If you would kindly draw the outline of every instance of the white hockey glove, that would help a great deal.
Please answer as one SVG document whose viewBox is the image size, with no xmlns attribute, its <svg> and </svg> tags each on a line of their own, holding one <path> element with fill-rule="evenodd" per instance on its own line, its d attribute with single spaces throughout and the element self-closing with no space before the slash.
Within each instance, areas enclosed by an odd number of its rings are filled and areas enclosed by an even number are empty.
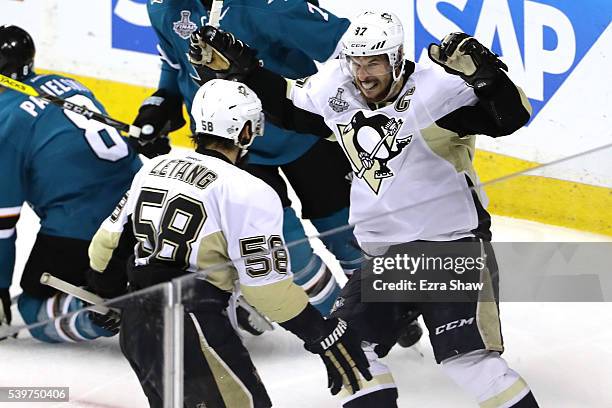
<svg viewBox="0 0 612 408">
<path fill-rule="evenodd" d="M 373 167 L 374 163 L 374 161 L 367 152 L 359 152 L 359 157 L 361 161 L 364 168 L 369 170 Z"/>
<path fill-rule="evenodd" d="M 430 44 L 428 50 L 429 57 L 436 63 L 444 68 L 446 72 L 459 76 L 465 81 L 477 90 L 483 90 L 489 87 L 494 83 L 497 76 L 501 70 L 508 70 L 507 66 L 495 54 L 478 42 L 475 38 L 471 37 L 464 33 L 458 32 L 447 35 L 439 45 L 434 43 Z"/>
</svg>

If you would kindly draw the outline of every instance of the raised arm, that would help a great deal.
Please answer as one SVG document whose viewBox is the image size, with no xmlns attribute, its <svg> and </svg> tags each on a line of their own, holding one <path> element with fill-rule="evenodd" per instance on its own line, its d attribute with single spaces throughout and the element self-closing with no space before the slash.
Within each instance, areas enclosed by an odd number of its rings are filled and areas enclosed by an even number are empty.
<svg viewBox="0 0 612 408">
<path fill-rule="evenodd" d="M 531 107 L 523 91 L 514 84 L 503 71 L 507 70 L 506 65 L 494 54 L 476 40 L 463 33 L 452 33 L 445 37 L 440 44 L 431 44 L 429 48 L 429 56 L 436 63 L 444 68 L 447 73 L 460 76 L 468 84 L 474 88 L 474 92 L 478 99 L 476 105 L 463 107 L 449 114 L 437 121 L 438 126 L 457 132 L 462 135 L 471 134 L 483 134 L 495 137 L 509 135 L 523 126 L 528 122 L 531 112 Z"/>
<path fill-rule="evenodd" d="M 264 111 L 270 121 L 281 127 L 301 133 L 311 134 L 325 138 L 329 137 L 332 133 L 325 123 L 322 116 L 318 114 L 316 106 L 304 98 L 298 107 L 289 97 L 291 84 L 300 84 L 300 81 L 290 81 L 264 68 L 261 63 L 256 57 L 255 51 L 231 34 L 210 26 L 205 26 L 192 35 L 190 50 L 190 60 L 201 77 L 209 76 L 212 69 L 219 78 L 234 80 L 246 83 L 249 87 L 255 91 L 262 102 Z M 202 51 L 207 43 L 213 47 L 213 57 L 210 63 L 204 64 L 202 57 Z"/>
</svg>

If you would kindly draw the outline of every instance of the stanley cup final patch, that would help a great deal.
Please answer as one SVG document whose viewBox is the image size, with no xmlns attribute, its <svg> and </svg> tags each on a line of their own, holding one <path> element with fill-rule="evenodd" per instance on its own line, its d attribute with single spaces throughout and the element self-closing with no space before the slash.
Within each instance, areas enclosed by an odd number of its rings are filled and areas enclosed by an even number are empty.
<svg viewBox="0 0 612 408">
<path fill-rule="evenodd" d="M 181 10 L 181 17 L 180 21 L 174 22 L 173 27 L 174 32 L 182 38 L 187 40 L 193 32 L 197 30 L 197 25 L 190 20 L 191 11 L 187 10 Z"/>
<path fill-rule="evenodd" d="M 348 109 L 349 107 L 349 103 L 341 98 L 344 91 L 344 89 L 342 88 L 338 88 L 335 96 L 329 98 L 328 101 L 329 105 L 335 112 L 340 113 Z"/>
</svg>

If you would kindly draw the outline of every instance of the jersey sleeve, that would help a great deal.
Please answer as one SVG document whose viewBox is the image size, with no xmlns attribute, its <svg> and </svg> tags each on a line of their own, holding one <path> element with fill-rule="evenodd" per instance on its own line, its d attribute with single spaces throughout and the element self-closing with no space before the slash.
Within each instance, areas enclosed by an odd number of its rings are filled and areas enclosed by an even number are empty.
<svg viewBox="0 0 612 408">
<path fill-rule="evenodd" d="M 94 271 L 107 276 L 103 279 L 114 281 L 124 282 L 126 261 L 133 252 L 136 242 L 131 225 L 131 221 L 138 196 L 138 187 L 140 184 L 140 177 L 142 171 L 135 176 L 130 189 L 125 194 L 117 204 L 110 216 L 105 219 L 92 239 L 88 251 L 90 262 L 90 268 Z"/>
<path fill-rule="evenodd" d="M 161 62 L 161 69 L 158 87 L 160 89 L 164 89 L 173 94 L 179 95 L 180 91 L 178 83 L 178 73 L 180 69 L 179 60 L 174 54 L 173 48 L 170 42 L 165 37 L 162 31 L 157 27 L 160 17 L 158 16 L 159 12 L 153 13 L 149 11 L 149 14 L 153 29 L 158 39 L 157 49 L 159 53 Z"/>
<path fill-rule="evenodd" d="M 252 75 L 248 79 L 247 85 L 256 92 L 260 99 L 267 119 L 279 127 L 301 133 L 314 135 L 323 138 L 327 138 L 332 134 L 332 130 L 327 126 L 319 108 L 311 97 L 312 93 L 309 84 L 318 74 L 308 78 L 295 81 L 286 79 L 279 75 L 261 67 Z"/>
<path fill-rule="evenodd" d="M 25 183 L 26 171 L 22 156 L 17 150 L 15 145 L 9 140 L 5 140 L 0 149 L 0 171 L 3 175 L 0 180 L 0 289 L 9 288 L 11 284 L 15 261 L 16 224 L 19 218 L 22 205 L 25 200 Z M 0 133 L 10 137 L 17 137 L 24 136 L 19 132 L 11 132 L 7 128 L 8 123 L 4 122 L 0 127 Z"/>
<path fill-rule="evenodd" d="M 277 26 L 266 31 L 279 34 L 278 41 L 289 49 L 297 49 L 304 53 L 313 60 L 323 62 L 335 56 L 339 42 L 351 23 L 348 19 L 339 17 L 311 2 L 300 0 L 295 1 L 276 18 L 268 18 L 269 22 Z"/>
<path fill-rule="evenodd" d="M 279 322 L 284 322 L 298 315 L 307 306 L 308 298 L 303 289 L 294 283 L 289 260 L 282 233 L 283 213 L 279 198 L 269 186 L 257 182 L 257 188 L 251 188 L 246 197 L 237 200 L 234 196 L 230 212 L 228 230 L 228 252 L 237 271 L 242 294 L 248 302 L 273 320 Z"/>
<path fill-rule="evenodd" d="M 473 91 L 476 97 L 474 103 L 467 106 L 463 106 L 436 121 L 438 126 L 455 132 L 462 136 L 472 134 L 481 134 L 496 137 L 512 134 L 528 122 L 532 112 L 532 108 L 523 90 L 514 84 L 506 74 L 500 71 L 492 91 L 485 92 Z"/>
</svg>

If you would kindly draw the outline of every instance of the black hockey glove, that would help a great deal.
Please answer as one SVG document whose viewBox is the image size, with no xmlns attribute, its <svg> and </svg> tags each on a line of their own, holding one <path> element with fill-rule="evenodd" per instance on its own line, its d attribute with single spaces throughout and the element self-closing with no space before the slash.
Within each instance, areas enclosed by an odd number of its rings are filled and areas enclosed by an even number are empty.
<svg viewBox="0 0 612 408">
<path fill-rule="evenodd" d="M 159 138 L 171 132 L 179 129 L 185 125 L 185 121 L 182 114 L 182 101 L 180 96 L 171 94 L 163 89 L 159 89 L 142 103 L 137 116 L 132 125 L 142 128 L 139 138 L 135 139 L 138 143 L 137 145 L 133 144 L 137 151 L 147 156 L 141 149 L 143 147 L 154 142 Z M 157 146 L 157 150 L 164 151 L 159 147 L 169 143 L 163 142 Z M 149 152 L 155 149 L 149 147 Z"/>
<path fill-rule="evenodd" d="M 11 300 L 9 290 L 8 288 L 4 289 L 0 289 L 0 327 L 4 327 L 10 325 L 12 319 L 11 308 Z M 0 340 L 3 340 L 7 337 L 0 337 Z"/>
<path fill-rule="evenodd" d="M 114 335 L 118 333 L 120 329 L 121 319 L 121 315 L 118 311 L 110 310 L 109 312 L 103 315 L 96 312 L 90 311 L 88 312 L 90 321 L 96 325 L 108 331 Z"/>
<path fill-rule="evenodd" d="M 4 289 L 0 289 L 0 325 L 4 324 L 9 325 L 12 319 L 11 308 L 11 300 L 9 290 L 8 288 Z"/>
<path fill-rule="evenodd" d="M 205 78 L 210 75 L 210 69 L 214 72 L 217 78 L 244 82 L 254 70 L 262 66 L 261 62 L 256 56 L 256 51 L 240 40 L 236 39 L 233 34 L 221 30 L 211 26 L 207 25 L 194 32 L 191 36 L 190 42 L 189 59 L 201 78 Z"/>
<path fill-rule="evenodd" d="M 158 156 L 169 153 L 171 151 L 170 140 L 167 134 L 163 134 L 152 141 L 148 143 L 142 144 L 139 138 L 130 137 L 128 140 L 130 144 L 134 149 L 137 153 L 141 154 L 150 159 Z"/>
<path fill-rule="evenodd" d="M 344 384 L 350 393 L 354 393 L 361 389 L 360 373 L 367 380 L 371 380 L 372 376 L 369 371 L 369 364 L 365 355 L 361 347 L 361 342 L 350 329 L 345 321 L 334 318 L 325 321 L 328 330 L 326 334 L 305 344 L 304 347 L 311 352 L 320 355 L 327 369 L 328 381 L 328 387 L 333 395 L 336 395 Z"/>
<path fill-rule="evenodd" d="M 478 91 L 484 91 L 489 88 L 495 82 L 500 70 L 508 70 L 507 66 L 498 58 L 499 56 L 493 53 L 474 38 L 460 32 L 448 34 L 439 45 L 433 43 L 429 45 L 428 52 L 430 58 L 436 63 L 444 68 L 446 72 L 459 76 Z"/>
<path fill-rule="evenodd" d="M 350 329 L 345 321 L 335 318 L 323 319 L 319 312 L 309 304 L 300 314 L 292 319 L 281 324 L 281 326 L 295 334 L 303 340 L 305 349 L 312 353 L 320 355 L 327 370 L 328 382 L 328 387 L 333 395 L 336 395 L 344 385 L 351 394 L 361 390 L 360 374 L 368 381 L 373 378 L 368 369 L 369 363 L 361 347 L 361 341 L 356 334 Z"/>
</svg>

